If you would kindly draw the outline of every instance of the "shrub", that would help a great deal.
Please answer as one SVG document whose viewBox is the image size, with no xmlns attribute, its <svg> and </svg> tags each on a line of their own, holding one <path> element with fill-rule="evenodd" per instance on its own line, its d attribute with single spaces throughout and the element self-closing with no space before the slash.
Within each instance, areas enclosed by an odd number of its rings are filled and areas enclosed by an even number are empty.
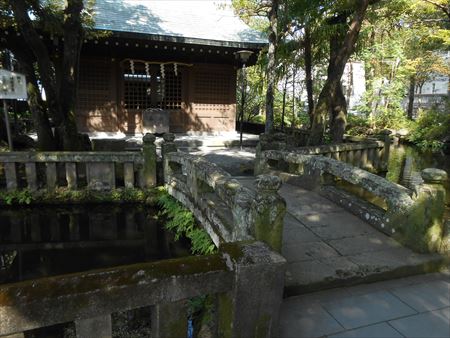
<svg viewBox="0 0 450 338">
<path fill-rule="evenodd" d="M 216 248 L 209 235 L 204 229 L 197 226 L 193 214 L 176 200 L 168 194 L 166 190 L 162 188 L 157 199 L 157 203 L 162 209 L 159 214 L 167 219 L 165 225 L 165 229 L 175 232 L 175 240 L 178 240 L 182 235 L 191 240 L 191 252 L 194 254 L 200 254 L 204 255 L 214 253 Z"/>
<path fill-rule="evenodd" d="M 408 137 L 408 140 L 423 149 L 429 149 L 436 151 L 443 147 L 445 137 L 450 136 L 450 114 L 444 112 L 444 113 L 434 110 L 423 111 L 419 111 L 417 120 L 412 125 L 411 132 Z"/>
</svg>

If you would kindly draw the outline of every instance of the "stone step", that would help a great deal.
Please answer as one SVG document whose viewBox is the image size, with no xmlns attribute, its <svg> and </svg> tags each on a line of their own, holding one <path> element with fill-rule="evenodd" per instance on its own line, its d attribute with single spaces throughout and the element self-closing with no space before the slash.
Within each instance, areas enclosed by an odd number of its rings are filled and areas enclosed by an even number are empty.
<svg viewBox="0 0 450 338">
<path fill-rule="evenodd" d="M 450 262 L 450 258 L 437 254 L 427 255 L 415 254 L 409 258 L 409 262 L 405 262 L 408 258 L 401 254 L 390 252 L 380 252 L 379 254 L 375 253 L 370 253 L 366 255 L 358 255 L 361 263 L 356 265 L 352 261 L 352 257 L 345 257 L 341 260 L 332 259 L 319 261 L 301 262 L 295 265 L 295 271 L 298 279 L 285 282 L 284 297 L 286 298 L 308 293 L 341 287 L 346 287 L 412 276 L 427 273 L 438 272 L 442 269 L 449 266 Z M 362 262 L 367 259 L 366 265 Z"/>
</svg>

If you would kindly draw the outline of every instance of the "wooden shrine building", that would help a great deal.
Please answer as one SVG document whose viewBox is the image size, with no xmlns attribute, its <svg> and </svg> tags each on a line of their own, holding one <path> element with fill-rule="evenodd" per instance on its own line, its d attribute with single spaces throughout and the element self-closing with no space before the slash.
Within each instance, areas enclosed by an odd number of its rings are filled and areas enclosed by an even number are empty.
<svg viewBox="0 0 450 338">
<path fill-rule="evenodd" d="M 129 134 L 145 132 L 221 132 L 234 130 L 236 115 L 236 72 L 241 65 L 234 53 L 241 50 L 250 50 L 254 52 L 247 65 L 254 64 L 261 49 L 267 42 L 258 32 L 251 29 L 238 19 L 230 8 L 218 7 L 216 2 L 210 1 L 103 0 L 95 0 L 95 29 L 101 32 L 101 37 L 84 41 L 81 54 L 77 112 L 77 122 L 80 132 L 121 132 Z"/>
</svg>

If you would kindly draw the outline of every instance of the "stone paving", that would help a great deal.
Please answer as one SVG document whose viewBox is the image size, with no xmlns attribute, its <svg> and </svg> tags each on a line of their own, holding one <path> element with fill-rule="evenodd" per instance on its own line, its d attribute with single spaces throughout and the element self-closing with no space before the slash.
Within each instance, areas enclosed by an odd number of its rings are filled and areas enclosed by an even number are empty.
<svg viewBox="0 0 450 338">
<path fill-rule="evenodd" d="M 435 273 L 345 288 L 341 288 L 307 294 L 286 299 L 282 305 L 280 319 L 279 338 L 323 337 L 336 338 L 349 338 L 353 337 L 364 338 L 380 338 L 407 337 L 412 338 L 439 337 L 446 338 L 450 337 L 450 275 L 448 270 L 442 273 Z"/>
<path fill-rule="evenodd" d="M 430 271 L 442 263 L 443 257 L 437 254 L 417 254 L 402 246 L 398 242 L 378 231 L 357 217 L 351 214 L 335 204 L 315 193 L 290 184 L 284 184 L 278 193 L 287 201 L 287 212 L 285 218 L 282 253 L 288 262 L 288 268 L 285 284 L 285 295 L 289 296 L 320 289 L 348 285 L 365 281 L 371 281 Z M 254 177 L 236 177 L 241 182 L 251 189 Z"/>
</svg>

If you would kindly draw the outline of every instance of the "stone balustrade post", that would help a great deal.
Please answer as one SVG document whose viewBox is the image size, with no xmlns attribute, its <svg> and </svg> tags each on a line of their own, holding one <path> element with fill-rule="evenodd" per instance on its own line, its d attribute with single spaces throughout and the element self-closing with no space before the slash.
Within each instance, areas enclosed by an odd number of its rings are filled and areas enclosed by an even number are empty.
<svg viewBox="0 0 450 338">
<path fill-rule="evenodd" d="M 251 205 L 251 213 L 252 225 L 250 230 L 255 239 L 265 242 L 274 250 L 281 253 L 284 215 L 286 211 L 286 202 L 277 192 L 280 188 L 282 183 L 280 178 L 276 176 L 266 175 L 260 175 L 255 179 L 256 195 Z"/>
<path fill-rule="evenodd" d="M 108 316 L 103 316 L 80 320 L 75 321 L 76 335 L 77 338 L 84 338 L 107 337 L 112 337 L 112 328 L 111 315 L 106 315 Z"/>
<path fill-rule="evenodd" d="M 169 153 L 172 153 L 177 152 L 177 147 L 174 141 L 176 136 L 172 133 L 166 133 L 164 134 L 163 135 L 163 141 L 161 144 L 162 172 L 161 170 L 161 173 L 158 169 L 158 175 L 163 175 L 157 179 L 161 181 L 161 182 L 165 182 L 165 178 L 169 176 L 166 175 L 170 175 L 171 170 L 169 165 L 166 160 Z"/>
<path fill-rule="evenodd" d="M 259 135 L 259 141 L 256 147 L 256 151 L 254 173 L 255 175 L 259 175 L 268 172 L 269 168 L 267 161 L 261 157 L 261 152 L 268 150 L 286 150 L 287 146 L 287 138 L 286 134 L 282 133 L 264 133 Z"/>
<path fill-rule="evenodd" d="M 152 337 L 161 338 L 169 337 L 178 338 L 183 338 L 187 336 L 188 322 L 186 306 L 186 301 L 176 301 L 178 302 L 166 303 L 161 303 L 152 307 L 151 327 L 152 331 Z"/>
<path fill-rule="evenodd" d="M 142 151 L 144 160 L 144 164 L 142 172 L 141 182 L 142 188 L 150 188 L 156 186 L 156 170 L 157 162 L 156 147 L 155 143 L 156 137 L 152 134 L 148 133 L 143 136 L 143 147 Z"/>
<path fill-rule="evenodd" d="M 391 131 L 389 130 L 384 130 L 380 132 L 383 136 L 383 138 L 384 146 L 381 152 L 381 158 L 379 171 L 387 171 L 390 153 L 391 138 L 390 137 Z"/>
<path fill-rule="evenodd" d="M 174 141 L 175 139 L 175 135 L 172 133 L 166 133 L 164 134 L 163 135 L 163 142 L 161 145 L 161 154 L 163 161 L 164 161 L 166 154 L 174 152 L 177 152 L 177 147 Z"/>
<path fill-rule="evenodd" d="M 447 246 L 448 234 L 444 228 L 445 190 L 442 183 L 447 180 L 447 173 L 443 170 L 432 168 L 426 168 L 421 173 L 424 183 L 415 187 L 415 195 L 410 206 L 406 206 L 403 211 L 399 208 L 393 209 L 389 216 L 385 221 L 389 223 L 393 236 L 398 240 L 415 251 L 424 253 L 431 252 L 441 252 L 449 249 Z"/>
<path fill-rule="evenodd" d="M 253 337 L 264 338 L 269 338 L 277 335 L 279 310 L 281 305 L 284 285 L 284 277 L 286 265 L 286 261 L 281 255 L 271 251 L 266 244 L 259 242 L 246 243 L 242 242 L 221 245 L 220 250 L 234 274 L 232 291 L 218 295 L 218 337 L 223 338 Z"/>
<path fill-rule="evenodd" d="M 261 153 L 262 151 L 267 150 L 269 144 L 270 139 L 269 134 L 264 133 L 259 135 L 259 142 L 257 143 L 255 157 L 255 161 L 254 174 L 257 175 L 262 174 L 268 170 L 268 166 L 267 162 L 263 157 L 262 159 Z"/>
<path fill-rule="evenodd" d="M 424 182 L 417 190 L 417 199 L 418 204 L 416 208 L 417 215 L 423 214 L 424 222 L 427 228 L 425 229 L 424 238 L 429 251 L 446 251 L 450 249 L 448 246 L 448 240 L 450 235 L 445 228 L 445 222 L 444 217 L 446 198 L 446 191 L 443 184 L 448 178 L 446 171 L 434 168 L 428 168 L 421 171 L 421 176 Z"/>
</svg>

